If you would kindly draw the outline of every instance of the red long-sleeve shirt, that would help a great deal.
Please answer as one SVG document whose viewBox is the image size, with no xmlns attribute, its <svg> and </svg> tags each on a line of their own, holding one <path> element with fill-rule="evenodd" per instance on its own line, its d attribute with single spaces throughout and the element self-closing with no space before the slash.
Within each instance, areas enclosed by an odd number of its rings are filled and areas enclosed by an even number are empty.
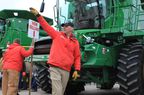
<svg viewBox="0 0 144 95">
<path fill-rule="evenodd" d="M 72 35 L 68 39 L 65 33 L 61 31 L 61 32 L 56 31 L 55 29 L 48 24 L 42 16 L 37 17 L 38 21 L 42 27 L 48 34 L 53 40 L 52 47 L 51 45 L 50 55 L 47 63 L 60 68 L 65 70 L 70 71 L 71 69 L 71 67 L 74 63 L 75 70 L 80 70 L 81 66 L 80 63 L 80 59 L 81 57 L 79 44 L 76 38 Z"/>
<path fill-rule="evenodd" d="M 16 43 L 14 43 L 10 45 L 6 51 L 4 55 L 3 67 L 1 68 L 5 70 L 6 69 L 16 70 L 16 71 L 20 72 L 22 69 L 24 57 L 27 57 L 33 53 L 33 48 L 28 49 L 30 50 L 25 50 L 25 48 L 20 45 Z"/>
</svg>

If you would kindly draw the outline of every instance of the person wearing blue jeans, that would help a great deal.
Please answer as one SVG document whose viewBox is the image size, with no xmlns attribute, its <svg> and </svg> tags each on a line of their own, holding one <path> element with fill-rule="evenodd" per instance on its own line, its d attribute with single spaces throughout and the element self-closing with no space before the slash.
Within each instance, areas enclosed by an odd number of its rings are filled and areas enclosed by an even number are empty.
<svg viewBox="0 0 144 95">
<path fill-rule="evenodd" d="M 35 77 L 36 79 L 36 72 L 33 72 L 32 75 L 32 85 L 31 83 L 32 87 L 32 90 L 33 92 L 37 91 L 37 85 Z"/>
</svg>

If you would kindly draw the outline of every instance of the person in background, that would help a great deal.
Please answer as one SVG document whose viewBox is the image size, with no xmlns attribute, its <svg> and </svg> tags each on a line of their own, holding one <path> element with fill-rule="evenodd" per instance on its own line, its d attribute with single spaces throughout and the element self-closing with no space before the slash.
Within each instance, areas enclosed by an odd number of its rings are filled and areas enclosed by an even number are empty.
<svg viewBox="0 0 144 95">
<path fill-rule="evenodd" d="M 12 42 L 14 43 L 10 45 L 5 52 L 4 56 L 3 57 L 3 64 L 2 69 L 3 73 L 2 84 L 2 95 L 17 95 L 18 89 L 19 77 L 19 73 L 22 69 L 23 68 L 23 64 L 24 58 L 29 56 L 33 53 L 34 43 L 32 43 L 32 47 L 29 48 L 29 50 L 25 50 L 25 48 L 20 45 L 20 39 L 16 39 Z"/>
<path fill-rule="evenodd" d="M 36 72 L 33 72 L 32 75 L 32 85 L 31 83 L 32 87 L 32 92 L 36 92 L 37 91 L 37 87 L 36 78 Z"/>
<path fill-rule="evenodd" d="M 45 19 L 41 16 L 37 10 L 33 8 L 30 8 L 30 12 L 34 14 L 37 18 L 38 21 L 42 27 L 49 36 L 51 36 L 52 40 L 53 40 L 50 52 L 50 55 L 47 63 L 50 65 L 50 74 L 52 82 L 52 95 L 64 95 L 65 89 L 68 82 L 71 69 L 72 65 L 74 65 L 75 69 L 75 70 L 72 76 L 74 79 L 74 80 L 78 78 L 79 76 L 78 72 L 80 71 L 81 66 L 80 61 L 81 57 L 79 43 L 78 41 L 73 34 L 74 27 L 73 23 L 69 22 L 67 23 L 63 23 L 62 26 L 64 30 L 60 32 L 57 31 L 47 23 Z"/>
</svg>

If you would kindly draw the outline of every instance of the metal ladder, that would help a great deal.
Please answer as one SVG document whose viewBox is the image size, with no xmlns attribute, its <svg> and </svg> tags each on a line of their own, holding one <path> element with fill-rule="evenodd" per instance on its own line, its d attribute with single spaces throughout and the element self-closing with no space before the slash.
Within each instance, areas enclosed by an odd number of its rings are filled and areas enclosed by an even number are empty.
<svg viewBox="0 0 144 95">
<path fill-rule="evenodd" d="M 144 27 L 142 28 L 139 25 L 143 24 L 144 25 L 144 10 L 141 9 L 141 6 L 142 4 L 138 4 L 136 5 L 136 15 L 135 15 L 135 28 L 134 28 L 135 30 L 144 30 Z M 144 3 L 143 3 L 144 4 Z"/>
</svg>

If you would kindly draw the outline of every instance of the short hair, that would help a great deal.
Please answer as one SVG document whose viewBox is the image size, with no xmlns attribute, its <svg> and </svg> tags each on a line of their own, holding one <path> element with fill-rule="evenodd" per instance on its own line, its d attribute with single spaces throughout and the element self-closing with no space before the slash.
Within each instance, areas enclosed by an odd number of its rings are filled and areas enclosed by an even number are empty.
<svg viewBox="0 0 144 95">
<path fill-rule="evenodd" d="M 16 43 L 20 44 L 20 40 L 21 39 L 17 38 L 16 39 L 15 38 L 13 42 Z"/>
</svg>

